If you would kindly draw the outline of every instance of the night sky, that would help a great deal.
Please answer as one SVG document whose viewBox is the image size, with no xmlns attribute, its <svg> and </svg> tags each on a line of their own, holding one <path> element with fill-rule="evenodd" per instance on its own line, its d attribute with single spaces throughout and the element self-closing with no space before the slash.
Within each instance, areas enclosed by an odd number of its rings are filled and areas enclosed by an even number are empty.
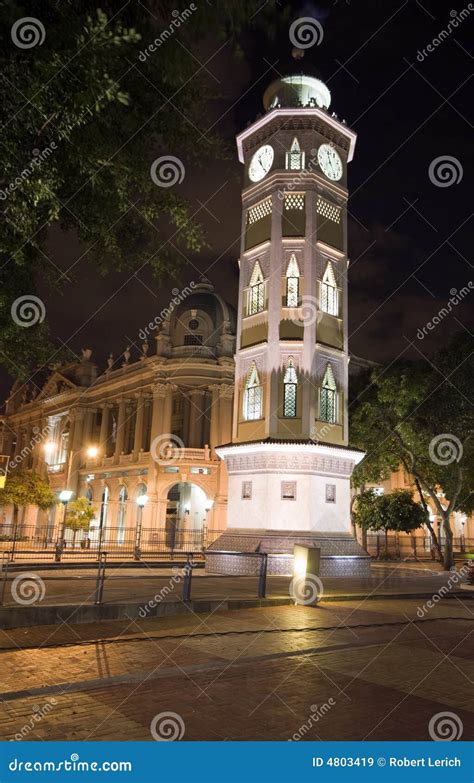
<svg viewBox="0 0 474 783">
<path fill-rule="evenodd" d="M 272 78 L 302 69 L 325 80 L 332 94 L 332 108 L 358 135 L 354 159 L 349 168 L 349 257 L 349 321 L 350 351 L 379 362 L 402 355 L 414 358 L 431 354 L 454 330 L 472 329 L 473 291 L 422 341 L 416 333 L 445 306 L 451 295 L 473 280 L 469 239 L 472 222 L 469 160 L 472 146 L 471 52 L 474 11 L 426 57 L 418 54 L 449 24 L 453 7 L 443 2 L 363 2 L 336 0 L 327 4 L 293 3 L 294 19 L 305 15 L 319 19 L 325 33 L 321 43 L 306 50 L 304 60 L 294 62 L 286 26 L 276 41 L 270 41 L 263 30 L 242 40 L 246 61 L 238 62 L 232 56 L 231 46 L 208 40 L 194 54 L 201 60 L 207 60 L 208 77 L 222 97 L 209 107 L 208 129 L 213 125 L 229 141 L 262 111 L 261 95 Z M 229 302 L 236 306 L 237 294 L 242 166 L 235 158 L 216 162 L 202 171 L 186 167 L 186 177 L 179 187 L 206 228 L 211 247 L 200 254 L 188 254 L 182 279 L 159 286 L 146 268 L 136 277 L 117 273 L 101 279 L 90 261 L 82 258 L 74 267 L 75 279 L 66 284 L 61 296 L 39 289 L 47 309 L 53 340 L 79 353 L 81 347 L 92 347 L 94 360 L 103 368 L 109 351 L 119 354 L 131 343 L 133 359 L 139 358 L 139 332 L 169 301 L 173 285 L 185 285 L 205 273 Z M 51 231 L 49 254 L 63 270 L 75 263 L 83 251 L 74 237 Z M 429 165 L 439 156 L 455 158 L 462 180 L 447 187 L 436 186 L 429 179 Z M 218 13 L 219 2 L 212 4 L 208 13 Z M 180 149 L 166 151 L 180 156 Z"/>
</svg>

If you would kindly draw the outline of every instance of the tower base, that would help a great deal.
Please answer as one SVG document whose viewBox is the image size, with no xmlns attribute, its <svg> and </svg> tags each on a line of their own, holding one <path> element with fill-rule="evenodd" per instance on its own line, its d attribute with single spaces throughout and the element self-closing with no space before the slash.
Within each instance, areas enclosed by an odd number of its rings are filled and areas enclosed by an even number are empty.
<svg viewBox="0 0 474 783">
<path fill-rule="evenodd" d="M 250 529 L 242 528 L 234 528 L 222 534 L 207 550 L 205 556 L 207 571 L 220 574 L 253 575 L 258 574 L 259 560 L 251 556 L 245 557 L 245 553 L 267 553 L 267 575 L 293 575 L 293 548 L 295 544 L 321 549 L 319 577 L 336 577 L 369 576 L 371 558 L 354 538 L 349 534 L 335 534 L 311 532 Z M 237 558 L 234 553 L 241 553 Z"/>
</svg>

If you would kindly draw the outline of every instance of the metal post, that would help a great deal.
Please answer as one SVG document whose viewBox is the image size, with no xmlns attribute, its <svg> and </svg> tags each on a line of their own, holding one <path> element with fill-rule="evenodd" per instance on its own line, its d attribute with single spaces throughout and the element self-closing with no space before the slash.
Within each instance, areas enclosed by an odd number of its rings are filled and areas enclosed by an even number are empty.
<svg viewBox="0 0 474 783">
<path fill-rule="evenodd" d="M 64 542 L 66 525 L 66 520 L 68 501 L 63 501 L 64 511 L 62 523 L 60 527 L 59 540 L 56 545 L 55 556 L 55 561 L 60 562 L 64 546 Z"/>
<path fill-rule="evenodd" d="M 1 596 L 0 601 L 0 605 L 3 606 L 4 604 L 4 600 L 7 580 L 8 576 L 8 572 L 9 558 L 10 553 L 7 551 L 2 553 L 2 568 L 3 578 Z"/>
<path fill-rule="evenodd" d="M 260 567 L 258 587 L 258 598 L 263 600 L 266 596 L 266 589 L 267 567 L 267 561 L 268 557 L 267 553 L 260 553 Z"/>
<path fill-rule="evenodd" d="M 183 601 L 188 602 L 191 600 L 192 569 L 193 567 L 192 563 L 193 561 L 193 553 L 187 553 L 187 561 L 184 567 L 183 597 Z"/>
<path fill-rule="evenodd" d="M 107 552 L 102 552 L 98 558 L 98 568 L 96 584 L 95 595 L 95 604 L 98 605 L 102 603 L 104 585 L 105 579 L 105 573 Z"/>
</svg>

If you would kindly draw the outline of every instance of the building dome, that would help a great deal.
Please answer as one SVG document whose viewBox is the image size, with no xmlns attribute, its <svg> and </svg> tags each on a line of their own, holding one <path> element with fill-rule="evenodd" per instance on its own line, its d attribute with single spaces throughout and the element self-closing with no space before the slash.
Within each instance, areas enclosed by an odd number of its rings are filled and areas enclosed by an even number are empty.
<svg viewBox="0 0 474 783">
<path fill-rule="evenodd" d="M 168 324 L 169 335 L 173 356 L 200 356 L 214 358 L 221 356 L 233 357 L 235 347 L 236 323 L 236 311 L 220 295 L 216 293 L 212 284 L 207 278 L 203 277 L 198 283 L 192 287 L 192 293 L 186 296 L 173 311 Z"/>
<path fill-rule="evenodd" d="M 320 79 L 300 73 L 299 75 L 289 75 L 273 81 L 267 88 L 263 97 L 263 104 L 266 111 L 276 108 L 319 108 L 328 109 L 331 102 L 331 94 L 327 86 Z"/>
</svg>

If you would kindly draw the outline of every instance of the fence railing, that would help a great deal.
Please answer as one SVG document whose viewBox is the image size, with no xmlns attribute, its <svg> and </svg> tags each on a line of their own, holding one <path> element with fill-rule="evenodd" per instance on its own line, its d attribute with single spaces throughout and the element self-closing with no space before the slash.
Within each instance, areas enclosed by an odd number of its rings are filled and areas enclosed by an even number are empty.
<svg viewBox="0 0 474 783">
<path fill-rule="evenodd" d="M 421 558 L 430 558 L 434 556 L 434 552 L 431 537 L 412 536 L 404 535 L 390 535 L 385 539 L 385 535 L 367 534 L 366 547 L 369 554 L 376 557 L 382 557 L 386 554 L 401 559 L 408 557 Z M 474 548 L 474 539 L 467 538 L 461 536 L 453 538 L 453 546 L 455 552 L 462 554 Z M 441 549 L 445 542 L 441 541 Z"/>
<path fill-rule="evenodd" d="M 54 557 L 56 561 L 76 559 L 97 559 L 103 551 L 107 551 L 109 558 L 138 560 L 153 556 L 170 556 L 191 551 L 202 554 L 224 531 L 220 530 L 210 530 L 205 526 L 199 529 L 167 527 L 163 528 L 124 528 L 116 527 L 92 528 L 88 531 L 74 531 L 66 529 L 63 542 L 59 541 L 60 532 L 58 527 L 47 526 L 40 528 L 22 525 L 16 528 L 0 524 L 0 552 L 9 550 L 12 560 L 34 554 L 41 559 L 48 559 Z"/>
<path fill-rule="evenodd" d="M 140 609 L 140 599 L 145 609 L 138 616 L 145 617 L 152 613 L 159 603 L 166 600 L 180 600 L 187 603 L 194 599 L 208 598 L 207 592 L 211 590 L 215 597 L 220 599 L 219 591 L 224 582 L 227 599 L 232 592 L 235 597 L 250 599 L 265 599 L 267 592 L 267 555 L 263 553 L 224 553 L 231 557 L 250 557 L 256 560 L 255 573 L 248 575 L 235 575 L 227 576 L 208 574 L 201 570 L 194 590 L 193 571 L 197 565 L 196 553 L 188 552 L 184 563 L 180 569 L 173 569 L 173 574 L 153 575 L 153 569 L 131 574 L 126 570 L 114 568 L 108 562 L 108 552 L 102 552 L 95 565 L 91 564 L 90 572 L 79 575 L 75 573 L 66 574 L 60 564 L 56 573 L 40 575 L 28 572 L 23 576 L 18 577 L 12 567 L 8 552 L 4 552 L 1 564 L 0 606 L 25 605 L 41 602 L 48 596 L 51 602 L 58 599 L 60 603 L 71 597 L 85 605 L 91 603 L 99 605 L 107 601 L 133 600 Z M 288 595 L 287 577 L 272 577 L 278 592 Z M 25 579 L 23 587 L 14 585 L 16 579 Z M 206 589 L 206 583 L 211 586 Z"/>
</svg>

